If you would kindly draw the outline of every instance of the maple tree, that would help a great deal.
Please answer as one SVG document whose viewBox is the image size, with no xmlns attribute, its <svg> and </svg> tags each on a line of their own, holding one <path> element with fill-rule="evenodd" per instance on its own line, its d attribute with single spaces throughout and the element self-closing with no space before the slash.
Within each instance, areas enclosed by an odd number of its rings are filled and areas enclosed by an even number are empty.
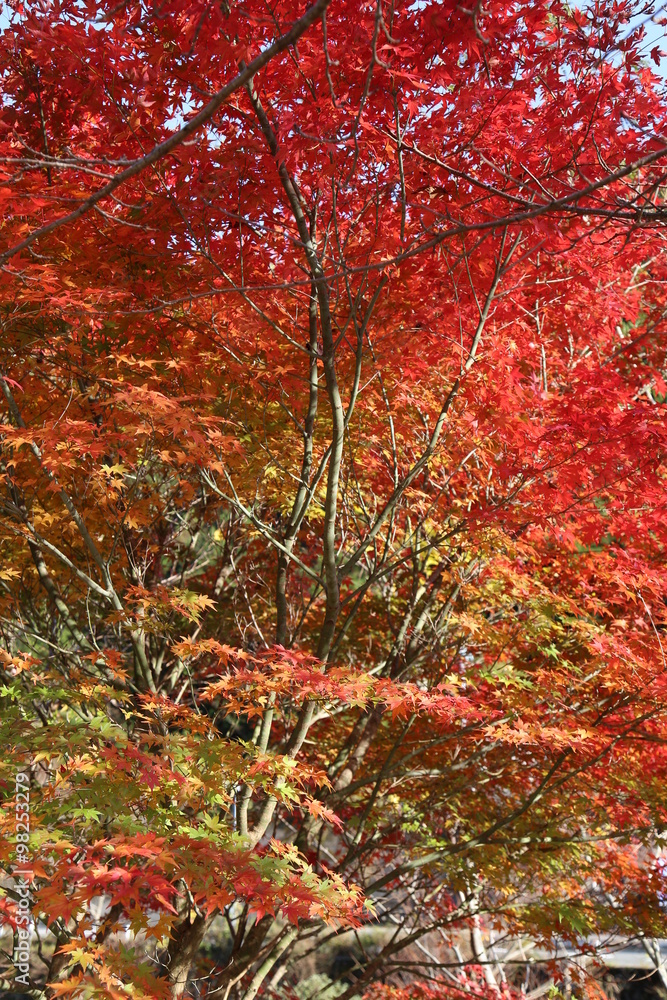
<svg viewBox="0 0 667 1000">
<path fill-rule="evenodd" d="M 469 9 L 450 0 L 244 4 L 208 0 L 15 2 L 0 37 L 0 199 L 2 203 L 0 385 L 2 389 L 0 551 L 3 923 L 16 929 L 14 773 L 31 771 L 32 914 L 55 943 L 33 995 L 83 997 L 292 996 L 293 969 L 351 929 L 388 931 L 337 994 L 404 999 L 519 992 L 511 954 L 490 951 L 490 940 L 533 941 L 551 955 L 560 941 L 586 954 L 605 936 L 664 938 L 667 741 L 665 384 L 667 105 L 645 50 L 645 10 L 629 0 L 597 0 L 580 11 L 554 0 L 499 0 Z M 221 916 L 229 929 L 229 953 L 216 965 L 202 959 L 205 934 Z"/>
</svg>

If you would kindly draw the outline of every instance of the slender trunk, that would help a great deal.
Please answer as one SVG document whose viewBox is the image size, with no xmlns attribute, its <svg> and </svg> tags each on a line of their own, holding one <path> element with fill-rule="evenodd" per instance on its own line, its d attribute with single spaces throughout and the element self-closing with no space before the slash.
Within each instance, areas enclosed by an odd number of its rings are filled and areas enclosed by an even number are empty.
<svg viewBox="0 0 667 1000">
<path fill-rule="evenodd" d="M 186 988 L 189 974 L 194 960 L 200 949 L 204 935 L 213 920 L 213 916 L 196 916 L 191 921 L 188 916 L 176 929 L 175 933 L 166 957 L 167 975 L 172 997 L 177 1000 L 182 997 Z"/>
</svg>

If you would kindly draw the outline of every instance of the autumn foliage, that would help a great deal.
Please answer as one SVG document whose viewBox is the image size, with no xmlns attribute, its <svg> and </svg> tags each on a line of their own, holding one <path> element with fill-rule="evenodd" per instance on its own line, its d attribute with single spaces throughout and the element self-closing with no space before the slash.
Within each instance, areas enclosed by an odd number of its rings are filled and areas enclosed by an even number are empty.
<svg viewBox="0 0 667 1000">
<path fill-rule="evenodd" d="M 667 522 L 666 517 L 667 105 L 634 0 L 595 0 L 579 10 L 556 0 L 495 0 L 469 8 L 452 0 L 318 0 L 309 8 L 290 0 L 10 1 L 0 39 L 0 403 L 0 811 L 1 921 L 16 928 L 14 773 L 31 772 L 32 915 L 45 957 L 29 985 L 35 997 L 299 997 L 299 964 L 355 930 L 362 952 L 353 974 L 339 976 L 332 995 L 398 1000 L 507 996 L 520 991 L 526 965 L 509 955 L 517 941 L 550 954 L 593 954 L 601 940 L 666 938 L 664 838 L 667 827 Z M 226 927 L 226 954 L 212 956 L 205 943 L 214 926 Z"/>
</svg>

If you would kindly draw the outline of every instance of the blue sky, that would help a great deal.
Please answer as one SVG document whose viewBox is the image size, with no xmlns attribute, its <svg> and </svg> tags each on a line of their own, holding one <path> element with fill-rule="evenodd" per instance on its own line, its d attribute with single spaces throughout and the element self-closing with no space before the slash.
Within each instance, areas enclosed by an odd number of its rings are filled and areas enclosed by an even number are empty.
<svg viewBox="0 0 667 1000">
<path fill-rule="evenodd" d="M 642 47 L 648 60 L 650 57 L 650 52 L 656 45 L 665 53 L 658 69 L 651 60 L 651 65 L 658 71 L 661 76 L 667 77 L 667 26 L 656 23 L 658 19 L 667 18 L 667 2 L 660 0 L 654 5 L 655 13 L 653 17 L 647 19 L 647 15 L 639 15 L 633 21 L 630 29 L 643 24 L 646 32 L 646 36 Z"/>
</svg>

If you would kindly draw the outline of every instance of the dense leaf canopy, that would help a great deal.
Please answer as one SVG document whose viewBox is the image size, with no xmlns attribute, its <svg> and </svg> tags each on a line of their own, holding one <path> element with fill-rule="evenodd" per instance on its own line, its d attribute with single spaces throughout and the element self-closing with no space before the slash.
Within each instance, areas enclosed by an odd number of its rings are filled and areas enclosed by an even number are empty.
<svg viewBox="0 0 667 1000">
<path fill-rule="evenodd" d="M 0 323 L 0 667 L 2 920 L 17 929 L 15 772 L 30 772 L 31 910 L 52 950 L 29 982 L 34 995 L 80 997 L 291 996 L 300 964 L 355 927 L 364 960 L 336 990 L 342 996 L 433 998 L 518 991 L 510 944 L 586 953 L 607 936 L 667 937 L 662 843 L 667 826 L 666 493 L 666 104 L 632 0 L 598 0 L 578 10 L 555 0 L 491 0 L 470 9 L 451 0 L 279 1 L 146 0 L 12 2 L 0 41 Z M 229 937 L 224 958 L 203 958 L 206 936 L 221 919 Z"/>
</svg>

